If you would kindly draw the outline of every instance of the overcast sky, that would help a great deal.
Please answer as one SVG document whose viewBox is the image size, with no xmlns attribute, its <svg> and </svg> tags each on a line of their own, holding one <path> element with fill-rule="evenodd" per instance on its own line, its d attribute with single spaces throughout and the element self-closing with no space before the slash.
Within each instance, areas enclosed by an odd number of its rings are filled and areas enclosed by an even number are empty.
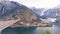
<svg viewBox="0 0 60 34">
<path fill-rule="evenodd" d="M 56 5 L 60 5 L 60 0 L 11 0 L 14 1 L 19 2 L 19 3 L 24 5 L 28 7 L 32 7 L 41 8 L 52 8 L 58 6 Z"/>
</svg>

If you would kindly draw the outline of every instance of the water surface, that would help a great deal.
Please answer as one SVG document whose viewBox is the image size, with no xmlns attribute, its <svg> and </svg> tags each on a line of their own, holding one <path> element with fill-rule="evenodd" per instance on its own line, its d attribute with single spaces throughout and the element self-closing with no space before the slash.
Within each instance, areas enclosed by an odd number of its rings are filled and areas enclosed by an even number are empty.
<svg viewBox="0 0 60 34">
<path fill-rule="evenodd" d="M 35 27 L 31 28 L 21 28 L 23 27 L 19 28 L 15 28 L 13 29 L 11 28 L 7 28 L 3 30 L 2 34 L 41 34 L 47 30 L 48 29 L 51 33 L 52 34 L 60 34 L 60 23 L 52 23 L 53 25 L 53 27 L 39 27 L 33 28 Z"/>
</svg>

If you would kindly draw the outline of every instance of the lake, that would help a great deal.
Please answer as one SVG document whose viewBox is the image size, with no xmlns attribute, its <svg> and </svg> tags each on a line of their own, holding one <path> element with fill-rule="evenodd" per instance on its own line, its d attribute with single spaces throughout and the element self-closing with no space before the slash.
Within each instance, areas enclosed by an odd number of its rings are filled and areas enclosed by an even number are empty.
<svg viewBox="0 0 60 34">
<path fill-rule="evenodd" d="M 2 34 L 41 34 L 47 30 L 48 30 L 52 33 L 50 34 L 60 34 L 60 23 L 52 23 L 53 25 L 53 27 L 38 27 L 34 28 L 36 27 L 28 28 L 22 28 L 24 27 L 18 28 L 13 28 L 15 29 L 11 28 L 7 28 L 2 31 Z"/>
</svg>

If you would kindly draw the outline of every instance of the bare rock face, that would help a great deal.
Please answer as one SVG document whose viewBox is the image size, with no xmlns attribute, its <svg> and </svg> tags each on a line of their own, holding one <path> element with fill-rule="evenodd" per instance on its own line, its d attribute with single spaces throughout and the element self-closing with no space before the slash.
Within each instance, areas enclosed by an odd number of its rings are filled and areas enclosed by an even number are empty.
<svg viewBox="0 0 60 34">
<path fill-rule="evenodd" d="M 27 19 L 32 19 L 33 17 L 37 18 L 36 17 L 32 11 L 28 8 L 25 6 L 13 1 L 3 1 L 5 2 L 0 2 L 0 18 L 5 18 L 5 19 L 10 18 L 17 18 L 17 17 L 21 19 L 23 21 L 25 18 L 27 22 L 29 20 Z M 6 17 L 7 17 L 8 18 L 6 18 Z"/>
<path fill-rule="evenodd" d="M 13 27 L 19 27 L 17 25 L 20 25 L 26 23 L 32 23 L 32 20 L 36 20 L 37 18 L 33 12 L 31 11 L 33 10 L 31 10 L 25 6 L 13 1 L 3 1 L 5 2 L 0 2 L 0 19 L 5 20 L 18 19 L 19 19 L 21 20 L 16 23 L 11 25 L 13 26 L 9 26 L 11 27 L 15 26 Z M 20 23 L 21 24 L 19 24 L 19 23 Z"/>
<path fill-rule="evenodd" d="M 42 22 L 36 15 L 34 12 L 27 7 L 23 5 L 13 1 L 3 1 L 5 2 L 0 2 L 0 20 L 8 20 L 21 19 L 19 21 L 14 24 L 13 24 L 10 26 L 9 27 L 15 28 L 15 27 L 28 26 L 26 27 L 35 26 L 52 26 L 50 24 Z"/>
<path fill-rule="evenodd" d="M 15 18 L 15 19 L 18 18 L 20 19 L 20 21 L 16 23 L 9 27 L 18 27 L 22 25 L 26 25 L 26 23 L 32 23 L 32 20 L 36 20 L 37 18 L 33 12 L 28 8 L 22 5 L 23 6 L 20 6 L 16 11 L 16 13 L 13 13 L 15 14 L 11 16 Z"/>
</svg>

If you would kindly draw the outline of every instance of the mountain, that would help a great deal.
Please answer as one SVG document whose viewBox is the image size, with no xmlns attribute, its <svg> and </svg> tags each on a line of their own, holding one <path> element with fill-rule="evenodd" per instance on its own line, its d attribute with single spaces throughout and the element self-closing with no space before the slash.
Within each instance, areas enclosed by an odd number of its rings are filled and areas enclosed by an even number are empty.
<svg viewBox="0 0 60 34">
<path fill-rule="evenodd" d="M 43 10 L 45 9 L 43 8 L 39 8 L 31 7 L 30 9 L 33 11 L 38 18 L 43 18 L 39 15 L 41 15 Z"/>
<path fill-rule="evenodd" d="M 43 8 L 37 8 L 33 7 L 30 9 L 34 12 L 35 12 L 36 15 L 41 18 L 47 18 L 45 17 L 54 18 L 60 16 L 60 5 L 54 8 L 47 9 Z M 44 15 L 40 16 L 40 15 L 44 12 Z"/>
<path fill-rule="evenodd" d="M 16 24 L 15 22 L 16 26 L 15 24 L 16 27 L 19 23 L 24 22 L 25 23 L 29 23 L 36 22 L 33 20 L 39 20 L 40 21 L 33 11 L 27 7 L 23 5 L 13 1 L 3 1 L 5 2 L 0 2 L 0 6 L 1 4 L 0 9 L 0 21 L 2 19 L 3 20 L 7 20 L 16 19 L 20 19 L 20 22 L 19 20 Z M 13 23 L 12 27 L 14 25 Z"/>
<path fill-rule="evenodd" d="M 0 17 L 8 16 L 9 15 L 13 14 L 18 7 L 19 7 L 19 3 L 18 3 L 11 1 L 12 2 L 8 1 L 4 1 L 6 2 L 0 2 Z"/>
<path fill-rule="evenodd" d="M 45 26 L 48 26 L 48 23 L 45 23 L 40 20 L 40 14 L 42 14 L 39 11 L 42 11 L 43 9 L 42 9 L 41 10 L 39 9 L 39 10 L 38 9 L 34 9 L 33 10 L 17 2 L 14 2 L 14 1 L 4 1 L 4 2 L 0 2 L 0 20 L 15 20 L 15 19 L 20 19 L 21 20 L 15 23 L 15 24 L 13 24 L 10 27 L 18 27 L 18 26 L 25 26 L 26 25 L 26 26 L 31 26 L 31 23 L 33 27 L 35 25 L 38 26 L 38 25 L 40 26 L 39 24 L 42 23 L 42 24 L 47 24 Z M 37 14 L 37 13 L 39 13 Z M 36 12 L 37 12 L 37 13 Z M 37 24 L 37 25 L 36 24 Z M 42 26 L 43 26 L 43 25 Z"/>
<path fill-rule="evenodd" d="M 0 2 L 0 20 L 1 18 L 7 19 L 7 18 L 9 19 L 15 17 L 17 15 L 17 17 L 21 18 L 22 20 L 25 19 L 27 20 L 30 19 L 32 17 L 33 20 L 33 17 L 36 17 L 34 14 L 30 9 L 23 5 L 13 1 L 4 1 L 4 2 Z M 22 19 L 22 18 L 24 18 Z M 28 18 L 29 17 L 29 18 Z"/>
<path fill-rule="evenodd" d="M 49 9 L 44 12 L 44 16 L 49 17 L 55 18 L 56 17 L 60 16 L 60 8 L 52 8 L 54 9 Z"/>
</svg>

